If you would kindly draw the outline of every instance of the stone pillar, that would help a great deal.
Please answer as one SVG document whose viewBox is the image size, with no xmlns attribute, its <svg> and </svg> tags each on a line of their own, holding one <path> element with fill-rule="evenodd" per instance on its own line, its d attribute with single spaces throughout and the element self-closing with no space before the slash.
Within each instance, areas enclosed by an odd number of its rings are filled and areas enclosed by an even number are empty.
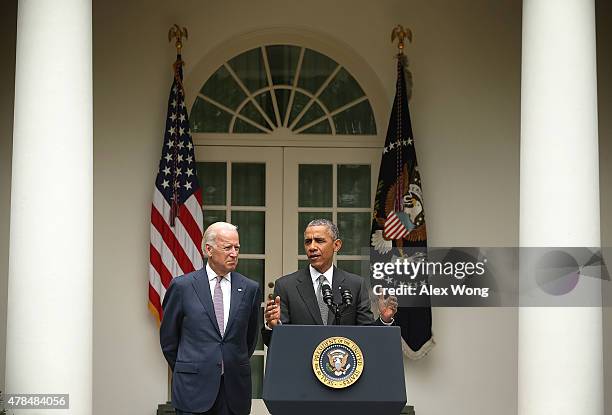
<svg viewBox="0 0 612 415">
<path fill-rule="evenodd" d="M 595 19 L 594 0 L 523 0 L 523 13 L 521 109 L 520 198 L 520 246 L 525 247 L 600 247 L 599 189 Z M 519 313 L 519 415 L 565 414 L 603 415 L 602 309 L 595 301 L 591 307 L 521 307 Z"/>
<path fill-rule="evenodd" d="M 54 393 L 69 394 L 71 410 L 61 413 L 92 414 L 93 186 L 92 13 L 91 0 L 19 0 L 18 10 L 13 145 L 6 362 L 6 393 Z"/>
</svg>

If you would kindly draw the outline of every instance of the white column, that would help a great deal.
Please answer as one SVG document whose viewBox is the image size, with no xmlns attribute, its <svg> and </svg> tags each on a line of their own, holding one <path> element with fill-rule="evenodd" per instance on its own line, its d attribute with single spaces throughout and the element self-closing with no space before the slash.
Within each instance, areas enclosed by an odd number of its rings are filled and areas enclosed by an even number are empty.
<svg viewBox="0 0 612 415">
<path fill-rule="evenodd" d="M 596 64 L 595 17 L 594 0 L 523 0 L 522 82 L 521 89 L 520 246 L 551 247 L 600 246 Z M 519 415 L 564 414 L 603 415 L 602 309 L 594 302 L 593 307 L 559 308 L 521 308 L 519 312 Z"/>
<path fill-rule="evenodd" d="M 92 228 L 93 211 L 92 30 L 91 0 L 19 0 L 18 11 L 14 117 L 7 329 L 6 372 L 6 393 L 61 393 L 70 395 L 70 411 L 61 413 L 92 414 Z"/>
</svg>

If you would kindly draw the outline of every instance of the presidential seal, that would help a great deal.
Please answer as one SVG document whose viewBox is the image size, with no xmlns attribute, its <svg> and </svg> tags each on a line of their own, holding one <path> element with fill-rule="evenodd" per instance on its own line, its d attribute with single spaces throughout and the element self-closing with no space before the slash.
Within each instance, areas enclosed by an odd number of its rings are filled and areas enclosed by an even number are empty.
<svg viewBox="0 0 612 415">
<path fill-rule="evenodd" d="M 318 345 L 314 351 L 312 359 L 312 364 L 313 370 L 318 380 L 327 386 L 333 388 L 345 388 L 355 383 L 362 374 L 364 366 L 364 361 L 362 352 L 358 345 L 350 339 L 343 337 L 331 337 L 324 340 Z"/>
</svg>

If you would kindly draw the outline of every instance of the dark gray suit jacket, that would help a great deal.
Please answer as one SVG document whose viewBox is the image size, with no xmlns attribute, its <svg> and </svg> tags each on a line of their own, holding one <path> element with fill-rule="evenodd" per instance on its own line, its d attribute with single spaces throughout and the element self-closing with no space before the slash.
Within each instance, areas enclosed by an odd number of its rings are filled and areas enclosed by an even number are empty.
<svg viewBox="0 0 612 415">
<path fill-rule="evenodd" d="M 309 267 L 281 277 L 275 283 L 274 296 L 281 296 L 281 324 L 318 325 L 323 325 Z M 359 276 L 334 267 L 332 286 L 334 302 L 338 304 L 342 303 L 341 290 L 349 289 L 353 296 L 353 303 L 344 312 L 340 321 L 340 325 L 372 325 L 376 324 L 383 325 L 379 318 L 375 321 L 372 313 L 369 292 L 365 279 Z M 273 330 L 269 330 L 264 327 L 262 331 L 262 337 L 265 344 L 269 346 Z M 330 311 L 328 317 L 328 324 L 334 324 L 335 315 Z"/>
</svg>

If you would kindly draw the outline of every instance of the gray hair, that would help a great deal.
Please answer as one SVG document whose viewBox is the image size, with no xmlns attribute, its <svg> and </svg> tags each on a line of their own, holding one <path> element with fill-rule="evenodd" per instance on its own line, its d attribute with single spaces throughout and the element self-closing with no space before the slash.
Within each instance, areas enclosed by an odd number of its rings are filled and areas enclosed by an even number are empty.
<svg viewBox="0 0 612 415">
<path fill-rule="evenodd" d="M 331 234 L 333 240 L 337 240 L 340 237 L 338 228 L 336 224 L 335 224 L 331 221 L 327 219 L 322 218 L 318 218 L 313 220 L 308 223 L 307 228 L 313 226 L 324 226 L 328 229 Z"/>
<path fill-rule="evenodd" d="M 224 230 L 230 230 L 237 231 L 238 227 L 230 223 L 224 222 L 215 222 L 208 226 L 204 233 L 202 241 L 202 253 L 206 256 L 206 252 L 205 245 L 207 244 L 215 246 L 217 236 L 219 231 Z"/>
</svg>

